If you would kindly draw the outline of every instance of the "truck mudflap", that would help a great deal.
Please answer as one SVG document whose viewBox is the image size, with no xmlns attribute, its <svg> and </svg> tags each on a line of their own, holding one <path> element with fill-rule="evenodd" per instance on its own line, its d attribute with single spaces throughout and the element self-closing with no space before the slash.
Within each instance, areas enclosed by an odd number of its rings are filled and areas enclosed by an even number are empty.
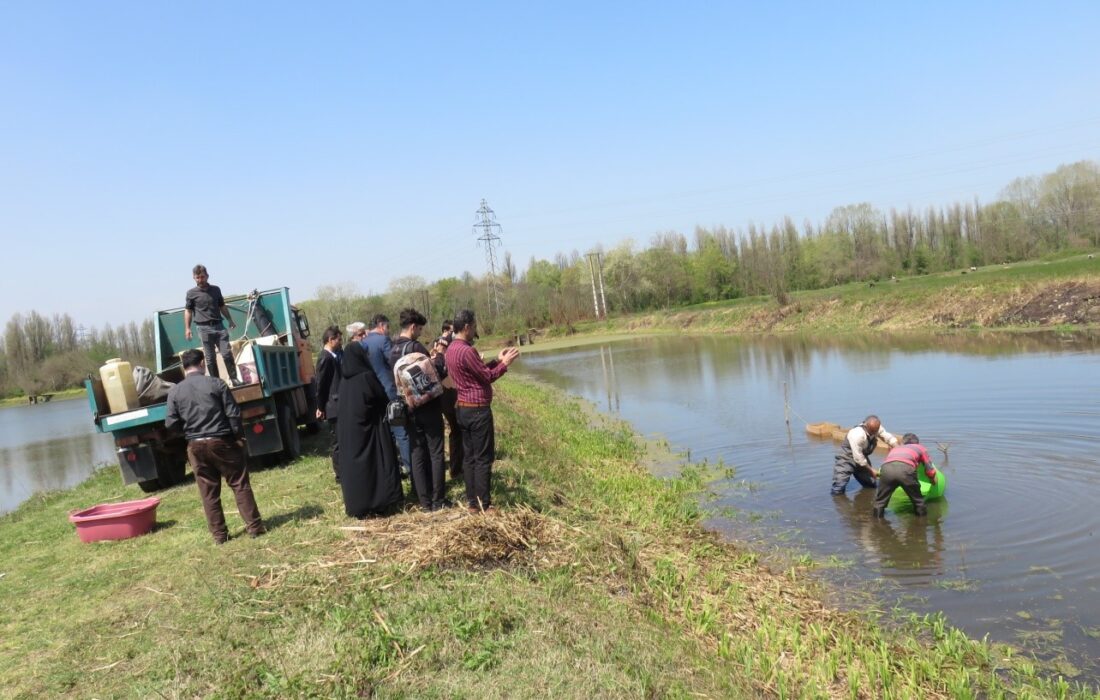
<svg viewBox="0 0 1100 700">
<path fill-rule="evenodd" d="M 139 444 L 133 446 L 117 448 L 117 455 L 123 480 L 126 485 L 158 479 L 156 454 L 150 444 Z"/>
<path fill-rule="evenodd" d="M 283 450 L 283 443 L 280 433 L 277 413 L 270 413 L 255 421 L 246 421 L 243 427 L 249 456 L 257 456 L 275 453 Z"/>
</svg>

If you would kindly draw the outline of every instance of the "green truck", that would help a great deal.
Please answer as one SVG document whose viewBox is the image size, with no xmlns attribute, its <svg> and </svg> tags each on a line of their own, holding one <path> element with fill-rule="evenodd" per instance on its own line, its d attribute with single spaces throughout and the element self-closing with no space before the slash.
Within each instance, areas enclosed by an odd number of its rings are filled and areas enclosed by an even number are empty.
<svg viewBox="0 0 1100 700">
<path fill-rule="evenodd" d="M 313 367 L 308 343 L 309 327 L 305 313 L 290 304 L 287 287 L 225 298 L 236 328 L 229 332 L 234 349 L 250 348 L 252 360 L 238 370 L 247 383 L 230 389 L 240 407 L 249 456 L 292 460 L 300 455 L 299 425 L 315 425 L 311 386 Z M 91 377 L 84 383 L 97 431 L 113 435 L 122 476 L 126 484 L 136 483 L 147 493 L 176 484 L 184 478 L 187 465 L 186 443 L 182 435 L 165 429 L 167 405 L 164 400 L 112 414 L 101 379 Z M 157 312 L 155 320 L 156 376 L 171 384 L 184 379 L 179 353 L 190 348 L 202 348 L 198 332 L 186 340 L 183 308 Z"/>
</svg>

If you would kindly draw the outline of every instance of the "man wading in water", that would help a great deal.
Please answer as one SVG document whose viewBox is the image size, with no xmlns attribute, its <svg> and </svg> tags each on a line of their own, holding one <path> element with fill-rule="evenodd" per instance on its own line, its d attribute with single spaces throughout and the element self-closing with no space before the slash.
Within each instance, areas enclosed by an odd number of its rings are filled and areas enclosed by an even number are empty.
<svg viewBox="0 0 1100 700">
<path fill-rule="evenodd" d="M 903 436 L 903 444 L 892 449 L 888 454 L 881 468 L 878 488 L 873 509 L 873 515 L 880 518 L 885 516 L 885 510 L 895 489 L 901 487 L 912 501 L 916 515 L 921 516 L 926 515 L 927 510 L 916 473 L 917 468 L 923 468 L 925 475 L 934 486 L 937 480 L 937 472 L 926 449 L 919 443 L 919 439 L 914 433 L 908 433 Z"/>
<path fill-rule="evenodd" d="M 870 414 L 861 424 L 849 430 L 835 459 L 831 494 L 836 495 L 843 495 L 852 476 L 865 488 L 875 488 L 877 474 L 868 459 L 875 449 L 880 439 L 886 442 L 892 447 L 899 445 L 897 438 L 883 429 L 879 417 Z"/>
</svg>

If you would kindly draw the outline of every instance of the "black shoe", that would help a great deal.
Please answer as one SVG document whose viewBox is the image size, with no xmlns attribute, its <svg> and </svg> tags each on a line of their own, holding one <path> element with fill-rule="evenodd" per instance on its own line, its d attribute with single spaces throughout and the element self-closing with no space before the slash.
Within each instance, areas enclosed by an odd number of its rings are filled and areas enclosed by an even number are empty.
<svg viewBox="0 0 1100 700">
<path fill-rule="evenodd" d="M 214 539 L 215 546 L 216 545 L 222 545 L 229 541 L 231 537 L 227 535 L 224 539 Z"/>
<path fill-rule="evenodd" d="M 918 516 L 926 516 L 927 514 L 927 509 L 925 508 L 917 508 L 914 513 Z"/>
</svg>

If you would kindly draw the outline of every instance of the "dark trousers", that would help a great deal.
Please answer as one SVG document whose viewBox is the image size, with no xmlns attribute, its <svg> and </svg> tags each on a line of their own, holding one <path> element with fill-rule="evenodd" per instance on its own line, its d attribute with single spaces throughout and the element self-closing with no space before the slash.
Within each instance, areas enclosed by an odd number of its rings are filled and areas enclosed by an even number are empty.
<svg viewBox="0 0 1100 700">
<path fill-rule="evenodd" d="M 413 413 L 407 426 L 411 449 L 411 473 L 413 485 L 421 507 L 425 509 L 442 506 L 446 488 L 446 475 L 443 440 L 444 436 L 443 419 L 439 401 L 435 400 L 419 408 Z"/>
<path fill-rule="evenodd" d="M 874 508 L 880 512 L 885 509 L 894 491 L 900 486 L 912 501 L 916 514 L 921 515 L 926 514 L 926 506 L 916 474 L 915 468 L 902 462 L 891 461 L 883 464 L 880 470 L 879 482 L 875 497 Z"/>
<path fill-rule="evenodd" d="M 330 450 L 333 469 L 336 481 L 340 482 L 339 461 L 339 445 L 337 435 L 337 418 L 328 418 L 327 422 L 330 432 Z"/>
<path fill-rule="evenodd" d="M 409 433 L 405 426 L 391 425 L 390 429 L 400 460 L 402 470 L 406 475 L 411 467 L 411 445 Z"/>
<path fill-rule="evenodd" d="M 229 538 L 221 501 L 221 481 L 223 477 L 234 494 L 238 510 L 250 534 L 262 534 L 265 530 L 250 484 L 243 448 L 227 438 L 213 438 L 202 440 L 191 440 L 188 444 L 188 458 L 193 470 L 210 532 L 216 542 L 223 542 Z"/>
<path fill-rule="evenodd" d="M 448 446 L 450 461 L 449 471 L 452 478 L 456 478 L 463 473 L 463 447 L 461 431 L 458 425 L 456 413 L 457 389 L 444 389 L 444 393 L 440 398 L 443 416 L 445 417 L 449 433 Z"/>
<path fill-rule="evenodd" d="M 472 407 L 456 406 L 456 418 L 461 432 L 464 450 L 463 472 L 465 481 L 467 502 L 470 507 L 487 508 L 491 505 L 491 480 L 492 464 L 495 459 L 495 436 L 493 415 L 490 407 Z"/>
<path fill-rule="evenodd" d="M 210 376 L 220 377 L 215 355 L 216 350 L 221 354 L 227 371 L 232 378 L 237 378 L 237 373 L 230 345 L 228 332 L 221 323 L 205 324 L 199 324 L 199 332 L 205 357 L 205 362 Z"/>
<path fill-rule="evenodd" d="M 874 488 L 876 484 L 873 474 L 869 469 L 861 466 L 844 456 L 838 455 L 835 460 L 831 493 L 835 495 L 844 494 L 850 479 L 854 477 L 864 488 Z"/>
</svg>

